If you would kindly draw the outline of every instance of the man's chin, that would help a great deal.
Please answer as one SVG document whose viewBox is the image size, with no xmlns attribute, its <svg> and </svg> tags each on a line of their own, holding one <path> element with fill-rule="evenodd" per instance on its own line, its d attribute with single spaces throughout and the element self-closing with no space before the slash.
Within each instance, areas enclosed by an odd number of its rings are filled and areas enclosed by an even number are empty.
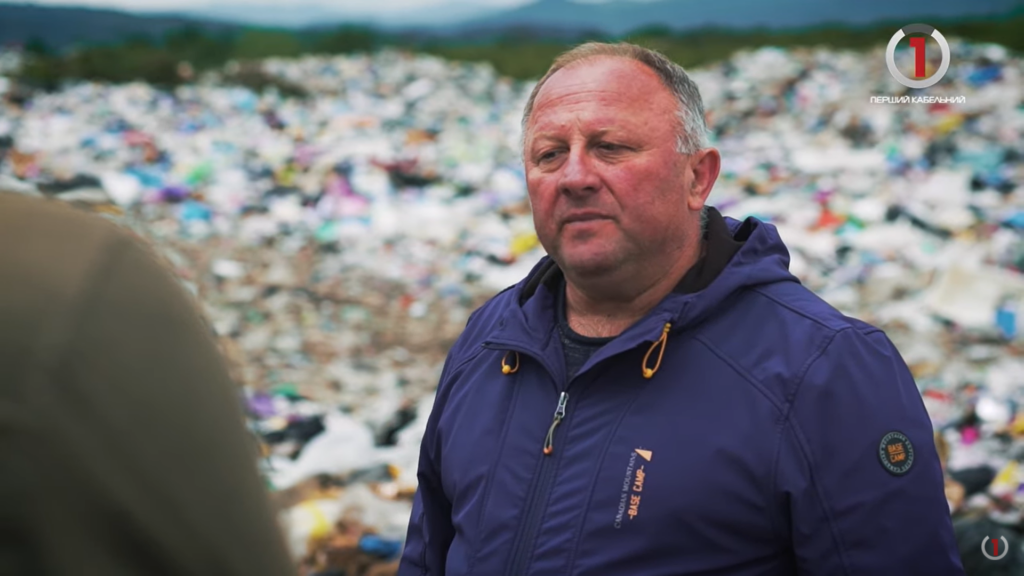
<svg viewBox="0 0 1024 576">
<path fill-rule="evenodd" d="M 562 270 L 570 275 L 578 277 L 596 277 L 605 276 L 623 268 L 620 260 L 606 253 L 598 253 L 596 254 L 564 254 L 557 260 Z"/>
</svg>

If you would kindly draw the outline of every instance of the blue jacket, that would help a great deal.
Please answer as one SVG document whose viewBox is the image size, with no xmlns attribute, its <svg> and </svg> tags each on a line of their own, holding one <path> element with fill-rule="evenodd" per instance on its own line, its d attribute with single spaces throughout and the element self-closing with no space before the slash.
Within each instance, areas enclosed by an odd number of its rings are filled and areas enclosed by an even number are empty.
<svg viewBox="0 0 1024 576">
<path fill-rule="evenodd" d="M 774 226 L 749 218 L 743 222 L 726 219 L 729 231 L 744 244 L 707 288 L 691 294 L 671 294 L 643 318 L 593 355 L 571 381 L 566 377 L 551 288 L 537 279 L 555 267 L 547 257 L 522 282 L 500 293 L 474 313 L 447 358 L 421 449 L 419 484 L 399 576 L 610 575 L 651 576 L 712 575 L 963 576 L 948 509 L 931 423 L 910 371 L 886 335 L 877 328 L 845 316 L 810 292 L 788 271 L 789 255 Z"/>
</svg>

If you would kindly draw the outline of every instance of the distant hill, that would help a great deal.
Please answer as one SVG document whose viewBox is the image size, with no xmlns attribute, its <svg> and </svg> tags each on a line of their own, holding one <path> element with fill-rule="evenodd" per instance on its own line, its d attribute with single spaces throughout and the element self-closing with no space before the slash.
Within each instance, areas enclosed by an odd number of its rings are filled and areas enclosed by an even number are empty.
<svg viewBox="0 0 1024 576">
<path fill-rule="evenodd" d="M 677 30 L 683 30 L 709 26 L 745 28 L 757 27 L 780 28 L 806 27 L 833 22 L 855 25 L 869 24 L 874 22 L 907 19 L 908 23 L 935 18 L 953 18 L 1003 15 L 1024 5 L 1021 0 L 863 0 L 853 2 L 810 0 L 666 0 L 644 1 L 616 0 L 599 4 L 573 2 L 569 0 L 541 0 L 492 16 L 460 24 L 457 29 L 471 29 L 542 25 L 555 28 L 600 30 L 606 33 L 618 35 L 647 26 L 662 26 Z"/>
<path fill-rule="evenodd" d="M 225 31 L 237 28 L 231 24 L 177 16 L 144 16 L 113 10 L 76 7 L 44 6 L 24 4 L 0 4 L 0 45 L 25 43 L 34 38 L 41 40 L 53 49 L 64 49 L 74 45 L 119 42 L 130 36 L 161 37 L 168 31 L 191 25 L 210 31 Z"/>
<path fill-rule="evenodd" d="M 343 24 L 371 25 L 381 32 L 377 37 L 408 44 L 418 39 L 437 38 L 445 42 L 486 42 L 499 36 L 519 42 L 576 38 L 582 33 L 616 36 L 654 25 L 680 32 L 710 26 L 744 29 L 758 27 L 789 30 L 814 27 L 826 23 L 864 25 L 879 22 L 946 21 L 1007 14 L 1016 8 L 1024 11 L 1024 0 L 865 0 L 849 4 L 832 0 L 614 0 L 600 4 L 574 2 L 570 0 L 540 0 L 514 9 L 497 11 L 466 0 L 455 0 L 430 10 L 411 10 L 386 18 L 344 8 L 317 6 L 300 2 L 274 5 L 258 0 L 253 4 L 221 3 L 196 13 L 170 15 L 101 9 L 4 3 L 0 0 L 0 46 L 40 39 L 50 48 L 62 51 L 71 46 L 116 43 L 133 36 L 163 37 L 167 32 L 187 26 L 200 29 L 207 33 L 238 32 L 252 26 L 287 28 L 302 43 L 308 44 L 319 34 L 326 34 Z M 249 42 L 257 49 L 268 42 L 263 38 Z"/>
<path fill-rule="evenodd" d="M 335 26 L 339 24 L 354 24 L 369 25 L 384 29 L 409 28 L 429 29 L 456 25 L 474 19 L 488 18 L 498 14 L 503 10 L 466 0 L 453 0 L 448 3 L 426 9 L 415 9 L 386 14 L 376 14 L 365 9 L 359 10 L 350 8 L 307 4 L 302 2 L 290 3 L 286 6 L 251 2 L 242 3 L 224 2 L 188 12 L 188 16 L 249 25 L 297 28 L 318 28 Z"/>
<path fill-rule="evenodd" d="M 783 47 L 829 46 L 853 51 L 883 44 L 896 26 L 921 21 L 936 24 L 945 35 L 977 42 L 993 42 L 1024 54 L 1024 10 L 1009 14 L 1015 0 L 930 0 L 927 9 L 916 0 L 893 6 L 886 0 L 864 0 L 853 10 L 833 2 L 809 5 L 809 0 L 772 0 L 769 12 L 754 0 L 715 0 L 711 4 L 692 0 L 665 0 L 643 4 L 618 0 L 602 5 L 585 6 L 561 0 L 541 0 L 531 6 L 507 12 L 503 19 L 479 19 L 471 26 L 428 27 L 421 20 L 416 28 L 403 27 L 398 21 L 384 27 L 324 19 L 317 25 L 294 29 L 284 25 L 263 28 L 193 17 L 128 14 L 115 11 L 0 4 L 0 46 L 12 42 L 25 43 L 31 55 L 17 75 L 17 81 L 32 89 L 55 90 L 70 81 L 87 80 L 116 83 L 142 81 L 165 88 L 193 79 L 180 64 L 186 61 L 196 73 L 220 69 L 229 61 L 247 62 L 273 57 L 291 58 L 307 54 L 345 54 L 391 47 L 427 53 L 458 62 L 488 62 L 503 76 L 520 79 L 536 79 L 546 71 L 551 61 L 566 49 L 583 41 L 622 38 L 653 47 L 683 66 L 692 67 L 722 61 L 738 50 L 768 45 Z M 302 95 L 303 89 L 248 66 L 231 73 L 226 81 L 260 90 L 272 85 L 283 93 Z M 161 42 L 138 42 L 141 35 Z M 258 19 L 273 15 L 252 13 Z M 63 50 L 79 44 L 77 51 Z"/>
</svg>

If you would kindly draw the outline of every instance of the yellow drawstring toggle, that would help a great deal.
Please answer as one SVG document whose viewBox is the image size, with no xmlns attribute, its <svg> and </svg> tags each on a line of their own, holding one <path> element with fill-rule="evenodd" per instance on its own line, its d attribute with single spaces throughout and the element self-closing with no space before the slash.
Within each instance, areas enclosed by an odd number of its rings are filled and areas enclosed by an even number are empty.
<svg viewBox="0 0 1024 576">
<path fill-rule="evenodd" d="M 519 363 L 520 361 L 518 352 L 512 351 L 508 351 L 502 359 L 502 370 L 503 374 L 507 375 L 516 373 L 519 368 Z M 509 354 L 515 354 L 515 365 L 511 366 L 507 364 L 507 359 Z"/>
<path fill-rule="evenodd" d="M 671 327 L 671 323 L 665 323 L 661 337 L 655 342 L 652 345 L 645 356 L 643 362 L 643 376 L 649 380 L 658 370 L 660 366 L 667 342 L 667 337 Z M 656 363 L 653 369 L 647 367 L 649 358 L 652 353 L 659 345 L 661 346 Z"/>
</svg>

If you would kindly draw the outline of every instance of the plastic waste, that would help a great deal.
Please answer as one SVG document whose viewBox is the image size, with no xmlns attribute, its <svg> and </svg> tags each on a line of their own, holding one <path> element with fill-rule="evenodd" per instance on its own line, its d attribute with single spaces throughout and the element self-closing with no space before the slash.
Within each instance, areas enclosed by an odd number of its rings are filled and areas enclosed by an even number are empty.
<svg viewBox="0 0 1024 576">
<path fill-rule="evenodd" d="M 360 550 L 372 555 L 388 560 L 394 559 L 401 553 L 404 543 L 400 540 L 391 540 L 382 538 L 376 535 L 369 534 L 364 536 L 360 539 L 359 546 Z"/>
<path fill-rule="evenodd" d="M 306 501 L 285 511 L 282 516 L 282 521 L 287 537 L 288 546 L 294 558 L 298 559 L 303 557 L 315 541 L 329 536 L 334 529 L 334 525 L 343 512 L 343 503 L 336 499 L 317 499 Z"/>
<path fill-rule="evenodd" d="M 240 387 L 250 427 L 265 446 L 260 465 L 277 495 L 296 493 L 323 479 L 345 493 L 319 493 L 290 510 L 293 553 L 307 556 L 312 545 L 377 563 L 402 539 L 417 481 L 418 451 L 445 354 L 475 308 L 495 293 L 519 281 L 545 253 L 535 234 L 520 153 L 520 115 L 533 83 L 501 79 L 491 67 L 385 50 L 375 54 L 264 60 L 262 71 L 309 90 L 306 100 L 232 86 L 223 80 L 241 65 L 230 65 L 172 93 L 141 84 L 113 85 L 73 83 L 0 113 L 0 191 L 39 195 L 100 213 L 149 237 L 201 303 Z M 746 51 L 713 66 L 692 71 L 704 97 L 713 143 L 722 152 L 722 172 L 708 202 L 735 219 L 754 216 L 774 225 L 788 246 L 790 272 L 828 302 L 885 330 L 908 363 L 935 426 L 950 443 L 949 469 L 972 487 L 956 514 L 992 505 L 985 481 L 968 482 L 968 470 L 1001 469 L 1024 450 L 997 439 L 1020 433 L 1024 392 L 1020 311 L 1024 305 L 1024 128 L 1017 103 L 1024 88 L 1020 56 L 1000 47 L 952 41 L 951 66 L 941 94 L 966 96 L 963 103 L 875 104 L 869 96 L 893 94 L 882 48 L 871 54 L 773 48 Z M 363 526 L 345 533 L 337 523 L 361 504 Z M 0 84 L 9 59 L 0 50 Z M 348 570 L 335 562 L 322 570 Z"/>
<path fill-rule="evenodd" d="M 362 468 L 367 468 L 386 463 L 381 461 L 381 457 L 375 449 L 372 432 L 364 425 L 347 415 L 336 412 L 330 412 L 323 419 L 324 432 L 308 442 L 297 460 L 288 463 L 280 462 L 280 468 L 269 478 L 276 489 L 287 489 L 303 481 L 321 474 L 328 474 L 342 476 Z"/>
</svg>

